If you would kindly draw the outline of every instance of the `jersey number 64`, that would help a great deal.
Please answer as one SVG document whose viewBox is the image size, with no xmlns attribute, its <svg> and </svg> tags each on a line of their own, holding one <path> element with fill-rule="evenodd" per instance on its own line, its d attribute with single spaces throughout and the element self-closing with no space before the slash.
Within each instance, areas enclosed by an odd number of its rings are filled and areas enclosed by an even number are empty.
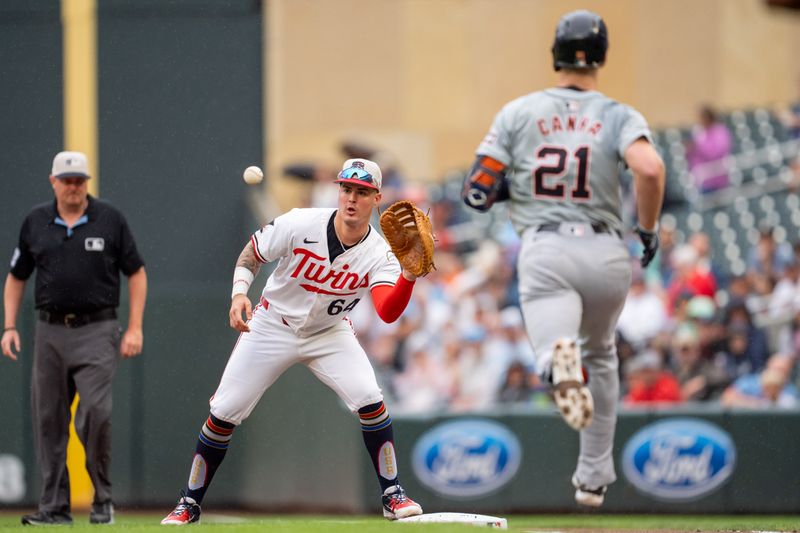
<svg viewBox="0 0 800 533">
<path fill-rule="evenodd" d="M 342 299 L 338 299 L 333 301 L 329 304 L 328 311 L 329 315 L 337 315 L 343 312 L 348 312 L 352 310 L 357 304 L 360 300 L 358 297 L 348 304 L 347 300 Z"/>
</svg>

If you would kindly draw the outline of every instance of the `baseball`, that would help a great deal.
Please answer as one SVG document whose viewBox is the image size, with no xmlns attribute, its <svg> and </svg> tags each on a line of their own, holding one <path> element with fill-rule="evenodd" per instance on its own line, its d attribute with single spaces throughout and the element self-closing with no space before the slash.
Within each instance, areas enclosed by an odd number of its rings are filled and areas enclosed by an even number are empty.
<svg viewBox="0 0 800 533">
<path fill-rule="evenodd" d="M 252 185 L 258 184 L 262 181 L 263 177 L 263 173 L 261 169 L 257 166 L 250 166 L 245 169 L 243 174 L 243 178 L 246 183 Z"/>
</svg>

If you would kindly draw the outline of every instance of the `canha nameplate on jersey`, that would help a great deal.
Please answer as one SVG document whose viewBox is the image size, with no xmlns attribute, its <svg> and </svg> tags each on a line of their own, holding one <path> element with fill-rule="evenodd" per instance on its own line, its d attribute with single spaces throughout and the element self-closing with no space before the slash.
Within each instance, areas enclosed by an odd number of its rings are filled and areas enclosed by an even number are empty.
<svg viewBox="0 0 800 533">
<path fill-rule="evenodd" d="M 581 133 L 586 132 L 592 135 L 596 136 L 602 128 L 602 123 L 584 116 L 579 116 L 572 114 L 565 117 L 553 114 L 549 119 L 541 119 L 537 120 L 537 124 L 539 131 L 544 137 L 554 133 L 566 131 L 569 132 L 577 132 Z"/>
<path fill-rule="evenodd" d="M 339 271 L 335 270 L 328 265 L 327 258 L 315 254 L 309 250 L 301 248 L 296 248 L 292 250 L 296 257 L 300 256 L 300 262 L 291 274 L 292 278 L 304 279 L 314 284 L 299 283 L 301 287 L 309 292 L 339 296 L 348 296 L 357 294 L 357 289 L 369 287 L 369 277 L 367 272 L 362 276 L 355 272 L 347 272 L 351 266 L 345 263 Z"/>
</svg>

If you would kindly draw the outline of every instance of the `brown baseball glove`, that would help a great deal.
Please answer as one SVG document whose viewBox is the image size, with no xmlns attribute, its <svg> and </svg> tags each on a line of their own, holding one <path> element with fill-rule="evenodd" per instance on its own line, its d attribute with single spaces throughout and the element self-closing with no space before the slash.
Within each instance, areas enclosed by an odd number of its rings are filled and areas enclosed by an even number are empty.
<svg viewBox="0 0 800 533">
<path fill-rule="evenodd" d="M 380 217 L 380 225 L 386 239 L 401 265 L 407 271 L 418 277 L 427 275 L 435 266 L 433 262 L 434 239 L 431 222 L 428 216 L 410 201 L 398 201 L 385 210 Z"/>
</svg>

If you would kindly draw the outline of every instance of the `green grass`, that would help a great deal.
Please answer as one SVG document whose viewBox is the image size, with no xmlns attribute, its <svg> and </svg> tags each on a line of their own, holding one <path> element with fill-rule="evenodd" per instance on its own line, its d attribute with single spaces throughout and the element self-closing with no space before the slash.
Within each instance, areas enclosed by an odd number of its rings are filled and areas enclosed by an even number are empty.
<svg viewBox="0 0 800 533">
<path fill-rule="evenodd" d="M 632 515 L 573 514 L 569 515 L 518 515 L 506 516 L 509 526 L 508 531 L 520 533 L 530 531 L 562 531 L 574 529 L 597 531 L 684 531 L 691 532 L 714 531 L 800 531 L 800 516 L 704 515 L 660 515 L 654 516 Z M 292 533 L 337 532 L 378 533 L 404 531 L 431 531 L 435 533 L 459 533 L 477 531 L 473 526 L 458 524 L 409 524 L 391 523 L 379 517 L 349 516 L 306 516 L 239 514 L 233 512 L 225 514 L 207 513 L 203 515 L 203 523 L 188 530 L 198 533 L 210 533 L 215 532 L 230 533 L 263 531 Z M 90 526 L 87 514 L 75 514 L 75 525 L 64 529 L 71 533 L 113 531 L 123 531 L 127 533 L 164 531 L 164 527 L 159 524 L 162 514 L 128 513 L 122 511 L 117 514 L 116 524 L 112 526 Z M 0 514 L 0 531 L 20 531 L 22 527 L 19 520 L 21 513 L 6 511 Z"/>
</svg>

